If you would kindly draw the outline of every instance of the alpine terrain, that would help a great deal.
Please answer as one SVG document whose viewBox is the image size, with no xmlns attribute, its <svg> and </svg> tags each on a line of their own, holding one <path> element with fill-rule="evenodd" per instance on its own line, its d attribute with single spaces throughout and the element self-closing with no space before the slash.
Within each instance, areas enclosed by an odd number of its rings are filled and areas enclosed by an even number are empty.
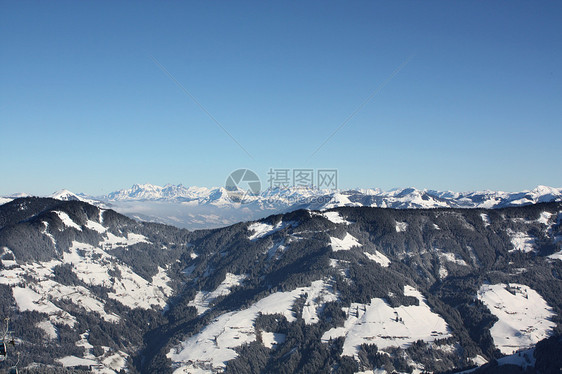
<svg viewBox="0 0 562 374">
<path fill-rule="evenodd" d="M 135 184 L 130 188 L 121 190 L 97 197 L 93 197 L 64 190 L 58 191 L 47 197 L 67 201 L 83 201 L 100 207 L 109 208 L 135 219 L 167 224 L 191 230 L 224 227 L 235 223 L 260 219 L 270 215 L 291 212 L 299 209 L 322 210 L 346 206 L 360 206 L 405 209 L 444 208 L 500 208 L 533 204 L 541 202 L 562 201 L 562 188 L 539 186 L 531 190 L 518 192 L 486 191 L 475 191 L 462 193 L 449 191 L 422 190 L 414 188 L 395 189 L 390 191 L 385 191 L 378 189 L 361 189 L 337 191 L 298 187 L 266 189 L 258 195 L 247 195 L 243 203 L 231 201 L 225 188 L 188 187 L 168 184 L 164 187 L 150 184 Z M 10 197 L 0 198 L 0 204 L 13 200 L 13 198 L 30 196 L 22 192 Z"/>
<path fill-rule="evenodd" d="M 335 373 L 409 372 L 467 370 L 484 364 L 477 372 L 512 372 L 515 367 L 541 373 L 558 372 L 561 364 L 562 300 L 562 202 L 550 202 L 494 209 L 470 208 L 399 209 L 364 207 L 342 207 L 320 211 L 304 209 L 217 229 L 190 231 L 156 223 L 140 222 L 100 206 L 77 200 L 25 197 L 0 205 L 0 313 L 9 320 L 14 346 L 8 344 L 0 371 L 17 365 L 31 373 L 63 372 L 132 373 Z"/>
</svg>

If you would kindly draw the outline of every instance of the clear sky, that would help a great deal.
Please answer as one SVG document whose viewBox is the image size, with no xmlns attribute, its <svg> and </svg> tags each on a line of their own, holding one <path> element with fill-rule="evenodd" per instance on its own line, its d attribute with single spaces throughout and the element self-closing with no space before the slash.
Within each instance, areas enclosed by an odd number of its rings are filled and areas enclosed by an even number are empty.
<svg viewBox="0 0 562 374">
<path fill-rule="evenodd" d="M 138 183 L 221 186 L 232 169 L 251 168 L 265 179 L 268 168 L 338 168 L 340 187 L 408 187 L 457 190 L 496 189 L 511 191 L 532 188 L 539 184 L 562 187 L 562 2 L 506 1 L 321 1 L 0 1 L 0 195 L 22 191 L 43 195 L 64 188 L 97 196 Z M 158 61 L 240 144 L 241 148 L 154 61 Z M 352 114 L 352 118 L 313 155 L 314 151 Z"/>
</svg>

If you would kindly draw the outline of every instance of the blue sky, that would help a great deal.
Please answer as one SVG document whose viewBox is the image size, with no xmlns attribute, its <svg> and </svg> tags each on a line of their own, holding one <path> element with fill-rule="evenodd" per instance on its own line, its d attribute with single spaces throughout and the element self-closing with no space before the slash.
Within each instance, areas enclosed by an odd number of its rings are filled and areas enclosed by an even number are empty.
<svg viewBox="0 0 562 374">
<path fill-rule="evenodd" d="M 250 167 L 265 179 L 269 168 L 337 168 L 340 187 L 408 187 L 457 190 L 496 189 L 511 191 L 532 188 L 539 184 L 561 187 L 562 93 L 562 2 L 468 2 L 282 1 L 145 2 L 117 1 L 64 2 L 2 1 L 0 7 L 0 138 L 1 176 L 0 195 L 21 191 L 42 195 L 64 188 L 97 196 L 138 183 L 222 186 L 231 170 Z M 251 155 L 252 159 L 153 61 L 154 56 Z M 388 82 L 312 158 L 311 153 L 384 82 Z M 391 79 L 393 72 L 407 62 Z"/>
</svg>

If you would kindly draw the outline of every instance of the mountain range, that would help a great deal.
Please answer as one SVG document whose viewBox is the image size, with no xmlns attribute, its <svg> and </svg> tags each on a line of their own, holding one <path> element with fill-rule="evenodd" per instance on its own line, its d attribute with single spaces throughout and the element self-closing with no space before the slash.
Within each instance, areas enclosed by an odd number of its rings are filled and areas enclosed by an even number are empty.
<svg viewBox="0 0 562 374">
<path fill-rule="evenodd" d="M 112 210 L 80 201 L 65 193 L 69 201 L 32 197 L 18 198 L 0 206 L 0 315 L 9 316 L 15 347 L 8 346 L 7 366 L 15 362 L 15 352 L 21 352 L 20 365 L 30 373 L 86 372 L 105 373 L 313 373 L 450 372 L 485 365 L 476 372 L 510 373 L 525 367 L 532 372 L 553 373 L 559 371 L 562 327 L 562 202 L 548 202 L 492 209 L 472 208 L 397 209 L 366 207 L 340 207 L 319 211 L 303 209 L 216 229 L 192 231 L 156 223 L 138 222 Z"/>
<path fill-rule="evenodd" d="M 487 191 L 457 192 L 409 188 L 384 191 L 378 189 L 332 190 L 321 190 L 306 188 L 286 188 L 268 189 L 255 196 L 247 196 L 245 203 L 233 202 L 229 197 L 229 192 L 224 188 L 188 187 L 168 184 L 163 187 L 150 184 L 135 184 L 130 188 L 95 197 L 82 194 L 76 194 L 66 190 L 58 191 L 47 197 L 67 201 L 76 200 L 112 209 L 137 220 L 162 223 L 190 229 L 201 229 L 222 227 L 239 222 L 254 220 L 299 209 L 322 210 L 347 206 L 359 206 L 405 209 L 442 208 L 500 208 L 555 201 L 562 201 L 562 188 L 539 186 L 531 190 L 518 192 Z M 29 196 L 21 193 L 10 197 L 0 198 L 0 204 L 7 202 L 16 197 Z"/>
</svg>

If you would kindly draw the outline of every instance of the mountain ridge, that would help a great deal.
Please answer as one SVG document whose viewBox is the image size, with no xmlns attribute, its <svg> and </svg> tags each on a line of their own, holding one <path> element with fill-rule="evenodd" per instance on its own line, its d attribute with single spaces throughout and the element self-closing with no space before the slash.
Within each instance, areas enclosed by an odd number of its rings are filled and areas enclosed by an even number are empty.
<svg viewBox="0 0 562 374">
<path fill-rule="evenodd" d="M 345 206 L 362 206 L 404 209 L 414 209 L 448 207 L 455 208 L 499 208 L 562 200 L 562 188 L 539 186 L 531 190 L 516 192 L 493 191 L 489 190 L 468 192 L 439 191 L 426 189 L 407 188 L 384 191 L 380 189 L 328 190 L 318 190 L 306 188 L 267 189 L 256 196 L 248 196 L 245 204 L 231 201 L 225 188 L 188 187 L 169 184 L 162 186 L 147 184 L 136 184 L 128 189 L 124 189 L 99 197 L 93 197 L 62 190 L 48 196 L 61 200 L 77 200 L 112 209 L 138 220 L 163 223 L 190 229 L 200 229 L 222 227 L 235 223 L 263 218 L 272 214 L 285 213 L 299 209 L 322 210 Z M 8 202 L 10 198 L 0 199 L 0 204 Z"/>
<path fill-rule="evenodd" d="M 445 371 L 495 359 L 562 331 L 562 203 L 555 202 L 496 209 L 397 209 L 362 207 L 343 207 L 322 211 L 299 210 L 217 229 L 192 232 L 158 224 L 137 222 L 118 213 L 82 202 L 23 197 L 0 207 L 0 289 L 2 313 L 11 316 L 26 361 L 53 366 L 83 364 L 102 365 L 93 371 L 112 373 L 126 369 L 131 372 L 162 373 L 197 371 L 201 373 L 314 372 L 406 371 L 417 370 Z M 40 352 L 46 337 L 54 337 L 48 357 Z M 423 314 L 430 325 L 411 318 Z M 496 309 L 497 296 L 504 308 Z M 525 314 L 525 307 L 535 311 Z"/>
</svg>

